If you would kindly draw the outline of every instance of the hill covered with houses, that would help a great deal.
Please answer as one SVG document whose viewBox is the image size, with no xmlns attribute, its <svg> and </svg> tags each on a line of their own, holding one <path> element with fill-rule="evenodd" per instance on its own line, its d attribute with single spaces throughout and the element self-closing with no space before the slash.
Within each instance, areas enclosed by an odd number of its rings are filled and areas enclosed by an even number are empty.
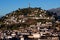
<svg viewBox="0 0 60 40">
<path fill-rule="evenodd" d="M 52 12 L 47 11 L 40 8 L 32 8 L 28 7 L 30 8 L 25 8 L 21 9 L 19 8 L 16 10 L 12 12 L 7 14 L 4 16 L 0 18 L 0 29 L 20 29 L 21 27 L 25 28 L 29 27 L 27 28 L 32 27 L 41 27 L 52 28 L 56 28 L 56 24 L 57 26 L 56 21 L 58 22 L 57 19 L 57 14 Z"/>
</svg>

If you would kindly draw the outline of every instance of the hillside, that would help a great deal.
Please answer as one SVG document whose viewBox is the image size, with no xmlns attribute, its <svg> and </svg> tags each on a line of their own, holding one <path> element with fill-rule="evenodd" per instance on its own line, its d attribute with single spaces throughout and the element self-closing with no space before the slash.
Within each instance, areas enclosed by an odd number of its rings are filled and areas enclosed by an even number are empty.
<svg viewBox="0 0 60 40">
<path fill-rule="evenodd" d="M 49 9 L 48 11 L 52 12 L 57 13 L 58 16 L 60 16 L 60 7 L 58 8 Z"/>
<path fill-rule="evenodd" d="M 41 24 L 42 26 L 46 24 L 48 21 L 48 23 L 51 22 L 51 24 L 53 20 L 54 22 L 56 18 L 57 21 L 56 15 L 57 17 L 56 13 L 51 12 L 44 10 L 40 8 L 26 8 L 20 9 L 20 8 L 12 12 L 7 14 L 0 19 L 0 28 L 9 29 L 13 29 L 21 27 L 30 27 L 32 25 L 37 25 Z M 49 25 L 52 26 L 52 25 L 53 24 Z"/>
</svg>

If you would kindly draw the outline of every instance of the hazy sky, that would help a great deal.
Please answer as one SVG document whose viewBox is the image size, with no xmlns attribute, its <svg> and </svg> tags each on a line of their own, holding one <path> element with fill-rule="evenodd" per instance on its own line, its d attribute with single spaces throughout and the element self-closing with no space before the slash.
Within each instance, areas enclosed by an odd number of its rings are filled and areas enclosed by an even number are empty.
<svg viewBox="0 0 60 40">
<path fill-rule="evenodd" d="M 60 7 L 60 0 L 0 0 L 0 15 L 6 15 L 4 14 L 14 11 L 12 10 L 17 10 L 19 8 L 27 8 L 30 2 L 30 6 L 33 7 L 41 7 L 43 9 L 47 9 L 45 10 L 50 9 Z"/>
</svg>

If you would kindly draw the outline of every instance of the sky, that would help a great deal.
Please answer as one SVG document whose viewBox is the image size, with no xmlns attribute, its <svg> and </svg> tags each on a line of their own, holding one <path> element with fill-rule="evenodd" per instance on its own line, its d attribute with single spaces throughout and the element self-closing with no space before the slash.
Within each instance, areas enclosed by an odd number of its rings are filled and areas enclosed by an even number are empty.
<svg viewBox="0 0 60 40">
<path fill-rule="evenodd" d="M 29 7 L 29 3 L 30 5 L 30 7 L 41 7 L 41 8 L 46 10 L 54 8 L 56 8 L 60 7 L 60 0 L 0 0 L 0 16 L 6 15 L 6 14 L 16 10 L 19 8 L 25 8 Z"/>
</svg>

